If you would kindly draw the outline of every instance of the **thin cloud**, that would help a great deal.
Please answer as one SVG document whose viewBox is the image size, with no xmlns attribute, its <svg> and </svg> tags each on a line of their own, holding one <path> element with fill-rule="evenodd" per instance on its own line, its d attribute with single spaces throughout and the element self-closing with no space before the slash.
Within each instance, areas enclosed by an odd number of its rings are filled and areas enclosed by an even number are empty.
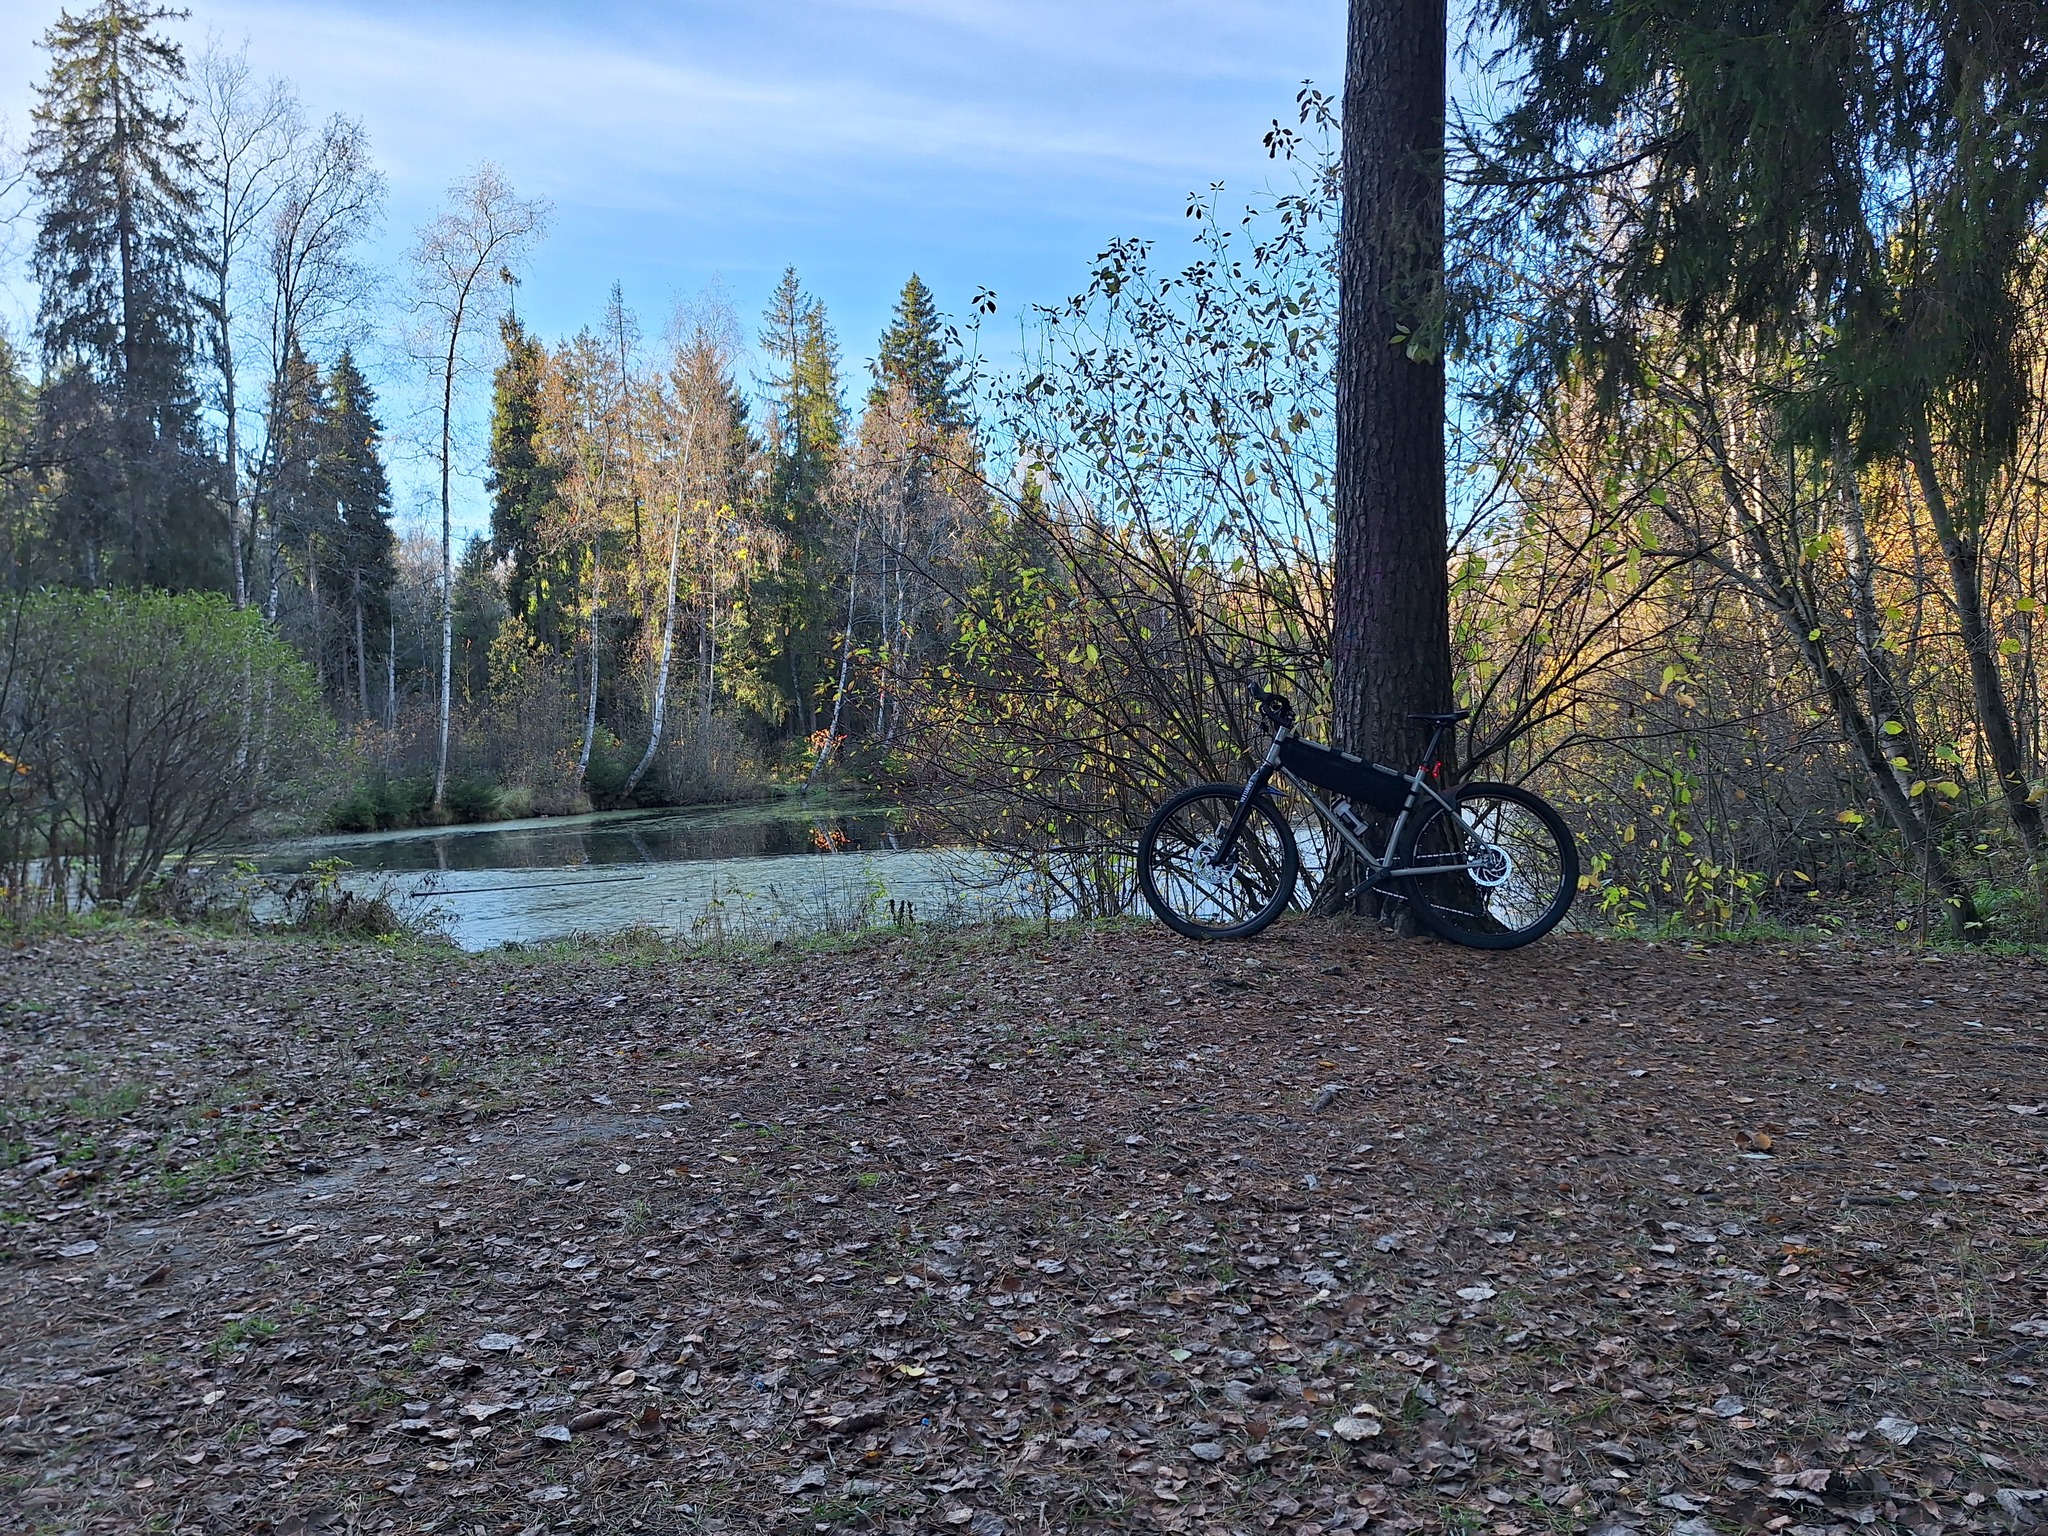
<svg viewBox="0 0 2048 1536">
<path fill-rule="evenodd" d="M 791 262 L 833 313 L 854 379 L 907 273 L 916 269 L 957 313 L 978 285 L 998 290 L 1009 318 L 1030 302 L 1058 300 L 1083 282 L 1092 256 L 1117 235 L 1178 233 L 1184 196 L 1219 179 L 1249 191 L 1272 172 L 1258 141 L 1268 118 L 1286 115 L 1302 77 L 1334 84 L 1342 57 L 1343 7 L 1326 0 L 593 0 L 575 7 L 548 0 L 194 0 L 183 38 L 195 53 L 210 33 L 248 43 L 255 68 L 292 79 L 314 116 L 336 111 L 363 118 L 392 193 L 386 232 L 370 260 L 396 271 L 413 228 L 430 216 L 450 183 L 483 158 L 500 162 L 523 193 L 551 198 L 558 218 L 519 292 L 520 313 L 547 335 L 566 334 L 597 314 L 614 279 L 648 318 L 727 273 L 742 317 L 756 313 L 776 275 Z M 60 0 L 31 0 L 0 26 L 0 116 L 22 129 L 47 59 L 33 43 L 57 16 Z M 378 379 L 394 427 L 403 427 L 412 390 L 395 366 Z M 18 263 L 0 287 L 19 324 L 34 302 Z M 471 526 L 482 520 L 481 488 L 473 481 L 458 493 Z"/>
</svg>

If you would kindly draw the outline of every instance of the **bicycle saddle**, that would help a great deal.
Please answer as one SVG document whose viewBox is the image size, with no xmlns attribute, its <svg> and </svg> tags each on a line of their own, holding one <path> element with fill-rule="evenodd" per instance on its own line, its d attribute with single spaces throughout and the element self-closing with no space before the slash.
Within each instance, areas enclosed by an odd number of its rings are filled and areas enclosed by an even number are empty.
<svg viewBox="0 0 2048 1536">
<path fill-rule="evenodd" d="M 1410 712 L 1408 718 L 1413 721 L 1436 724 L 1448 724 L 1461 722 L 1469 717 L 1471 710 L 1459 710 L 1450 712 Z"/>
</svg>

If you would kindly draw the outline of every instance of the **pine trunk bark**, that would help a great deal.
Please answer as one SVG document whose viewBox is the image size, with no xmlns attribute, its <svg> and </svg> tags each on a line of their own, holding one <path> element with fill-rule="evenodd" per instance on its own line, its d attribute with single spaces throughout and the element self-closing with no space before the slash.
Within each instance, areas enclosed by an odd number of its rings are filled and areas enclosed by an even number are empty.
<svg viewBox="0 0 2048 1536">
<path fill-rule="evenodd" d="M 1420 740 L 1409 713 L 1452 708 L 1448 604 L 1442 293 L 1446 16 L 1445 0 L 1352 0 L 1344 100 L 1339 343 L 1337 361 L 1333 639 L 1335 729 L 1340 743 L 1373 758 L 1406 764 Z"/>
</svg>

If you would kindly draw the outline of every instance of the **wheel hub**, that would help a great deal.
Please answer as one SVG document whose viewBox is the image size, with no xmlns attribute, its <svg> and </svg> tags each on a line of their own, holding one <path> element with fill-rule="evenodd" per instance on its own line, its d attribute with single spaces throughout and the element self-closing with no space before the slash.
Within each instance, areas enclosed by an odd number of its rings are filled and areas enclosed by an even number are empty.
<svg viewBox="0 0 2048 1536">
<path fill-rule="evenodd" d="M 1512 874 L 1512 861 L 1502 848 L 1489 844 L 1474 844 L 1469 851 L 1468 872 L 1476 884 L 1489 889 L 1497 888 L 1506 883 Z"/>
</svg>

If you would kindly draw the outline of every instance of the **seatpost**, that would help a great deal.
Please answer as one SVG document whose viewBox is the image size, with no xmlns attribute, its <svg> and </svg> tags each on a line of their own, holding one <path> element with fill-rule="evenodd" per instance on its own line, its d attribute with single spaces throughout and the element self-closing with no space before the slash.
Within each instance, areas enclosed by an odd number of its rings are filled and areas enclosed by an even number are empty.
<svg viewBox="0 0 2048 1536">
<path fill-rule="evenodd" d="M 1434 725 L 1423 759 L 1422 766 L 1425 778 L 1431 776 L 1429 771 L 1436 762 L 1438 745 L 1445 731 L 1449 728 L 1447 724 L 1439 722 Z"/>
</svg>

